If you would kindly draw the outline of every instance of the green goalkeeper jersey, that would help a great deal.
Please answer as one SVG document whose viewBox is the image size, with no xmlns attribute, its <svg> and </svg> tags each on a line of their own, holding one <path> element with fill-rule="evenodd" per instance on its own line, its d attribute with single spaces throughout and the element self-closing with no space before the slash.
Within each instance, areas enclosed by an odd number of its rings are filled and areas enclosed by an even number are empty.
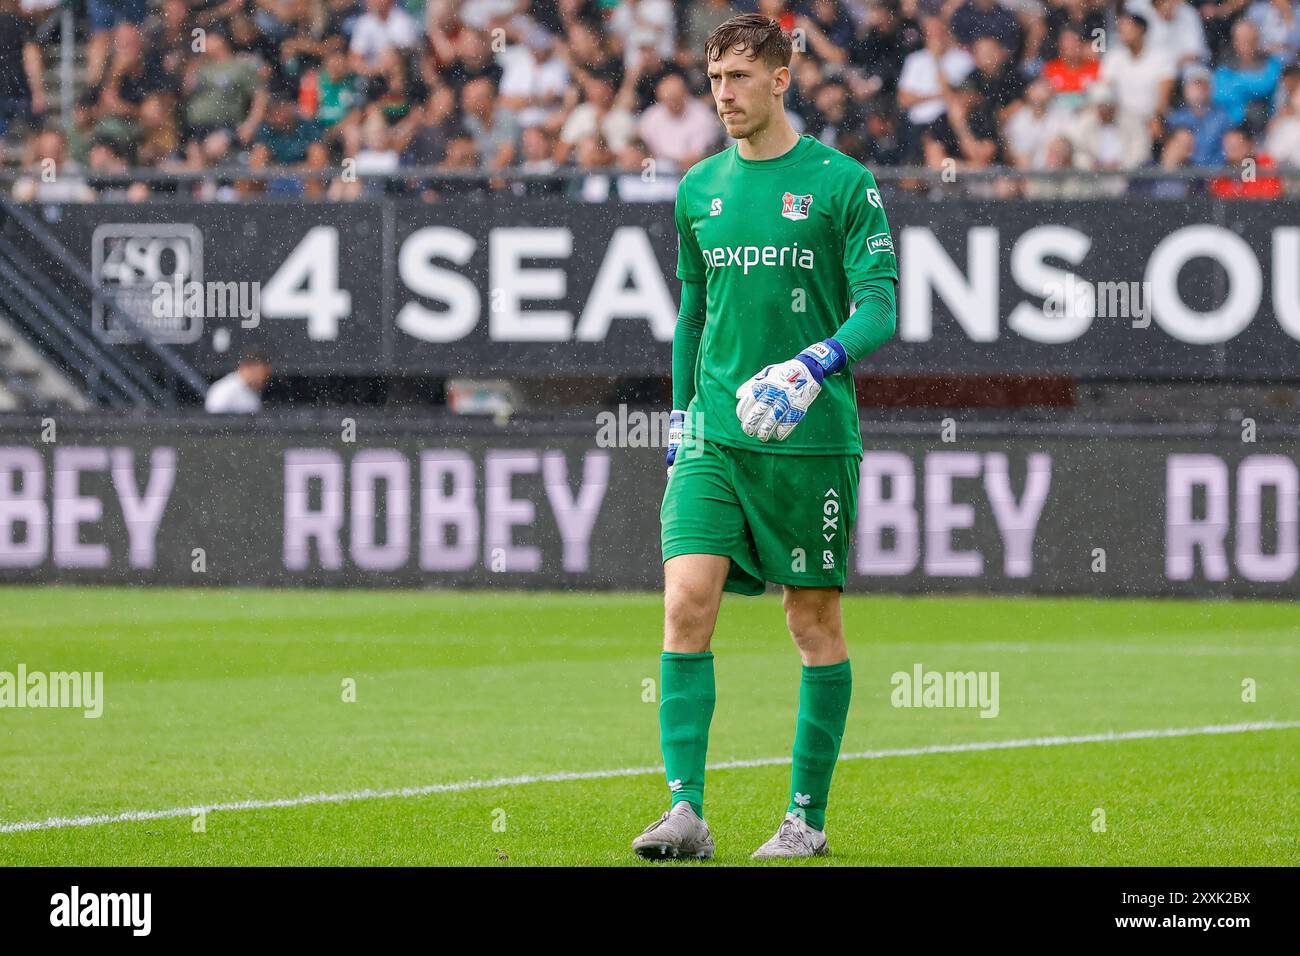
<svg viewBox="0 0 1300 956">
<path fill-rule="evenodd" d="M 816 455 L 861 453 L 861 436 L 852 374 L 829 375 L 805 418 L 784 441 L 762 442 L 743 433 L 735 411 L 737 389 L 765 366 L 788 361 L 807 346 L 833 336 L 844 323 L 865 284 L 884 279 L 897 280 L 897 266 L 891 234 L 873 176 L 859 162 L 805 134 L 792 149 L 776 159 L 745 160 L 734 146 L 693 165 L 679 183 L 675 214 L 679 240 L 677 276 L 684 281 L 703 281 L 706 289 L 706 314 L 694 375 L 694 395 L 687 410 L 687 440 L 703 438 L 722 444 L 775 453 Z"/>
</svg>

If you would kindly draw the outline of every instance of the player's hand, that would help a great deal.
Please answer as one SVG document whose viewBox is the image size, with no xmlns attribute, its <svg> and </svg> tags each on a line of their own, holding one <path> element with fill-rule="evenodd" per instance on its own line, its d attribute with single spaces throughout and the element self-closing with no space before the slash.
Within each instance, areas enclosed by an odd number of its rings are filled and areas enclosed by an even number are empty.
<svg viewBox="0 0 1300 956">
<path fill-rule="evenodd" d="M 802 419 L 819 393 L 825 375 L 839 371 L 848 361 L 842 346 L 832 338 L 808 347 L 791 360 L 781 364 L 767 366 L 740 387 L 736 393 L 738 401 L 736 410 L 743 432 L 766 443 L 774 434 L 777 440 L 784 440 Z"/>
<path fill-rule="evenodd" d="M 667 476 L 671 478 L 673 468 L 683 440 L 683 433 L 685 417 L 685 412 L 681 410 L 673 410 L 670 416 L 668 434 L 668 445 L 666 454 Z"/>
</svg>

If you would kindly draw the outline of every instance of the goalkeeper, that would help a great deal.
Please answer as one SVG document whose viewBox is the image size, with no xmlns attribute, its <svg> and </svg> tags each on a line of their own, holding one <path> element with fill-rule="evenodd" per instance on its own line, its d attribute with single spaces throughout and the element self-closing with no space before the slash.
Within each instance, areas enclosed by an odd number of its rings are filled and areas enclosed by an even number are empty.
<svg viewBox="0 0 1300 956">
<path fill-rule="evenodd" d="M 667 484 L 661 510 L 665 590 L 665 634 L 661 664 L 660 734 L 672 808 L 632 841 L 634 850 L 644 858 L 711 858 L 715 848 L 703 815 L 707 742 L 715 698 L 711 640 L 723 591 L 758 596 L 769 582 L 783 586 L 785 621 L 803 662 L 788 806 L 776 834 L 753 854 L 757 858 L 810 856 L 826 853 L 825 810 L 850 702 L 851 674 L 839 609 L 862 450 L 851 366 L 889 339 L 895 331 L 897 267 L 891 235 L 873 177 L 861 164 L 810 136 L 797 134 L 784 113 L 783 95 L 790 85 L 791 38 L 769 17 L 748 13 L 717 27 L 704 48 L 717 114 L 737 144 L 692 166 L 679 185 L 675 211 L 682 298 L 673 346 L 673 405 Z"/>
</svg>

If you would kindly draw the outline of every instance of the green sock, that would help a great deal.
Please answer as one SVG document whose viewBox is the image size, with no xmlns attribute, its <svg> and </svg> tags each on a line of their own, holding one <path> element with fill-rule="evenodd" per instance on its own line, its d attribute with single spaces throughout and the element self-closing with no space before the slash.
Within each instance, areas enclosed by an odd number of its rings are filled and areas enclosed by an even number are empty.
<svg viewBox="0 0 1300 956">
<path fill-rule="evenodd" d="M 839 664 L 803 667 L 796 730 L 793 750 L 790 811 L 802 815 L 808 824 L 819 831 L 825 829 L 825 816 L 831 782 L 843 737 L 851 695 L 852 677 L 850 663 L 847 659 Z"/>
<path fill-rule="evenodd" d="M 672 795 L 672 805 L 686 799 L 698 815 L 703 816 L 703 794 L 708 734 L 715 703 L 713 652 L 691 653 L 662 652 L 661 661 L 661 701 L 659 709 L 661 744 L 667 779 Z"/>
</svg>

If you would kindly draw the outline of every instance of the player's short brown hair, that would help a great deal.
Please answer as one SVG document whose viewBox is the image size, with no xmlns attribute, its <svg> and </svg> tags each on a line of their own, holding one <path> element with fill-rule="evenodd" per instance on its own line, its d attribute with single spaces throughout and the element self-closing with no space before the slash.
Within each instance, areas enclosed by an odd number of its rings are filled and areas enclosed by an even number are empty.
<svg viewBox="0 0 1300 956">
<path fill-rule="evenodd" d="M 708 61 L 719 59 L 726 51 L 735 50 L 746 52 L 755 60 L 761 60 L 768 68 L 790 67 L 793 45 L 791 35 L 784 31 L 777 20 L 760 14 L 742 14 L 729 19 L 717 27 L 708 37 L 705 44 L 705 54 Z"/>
</svg>

